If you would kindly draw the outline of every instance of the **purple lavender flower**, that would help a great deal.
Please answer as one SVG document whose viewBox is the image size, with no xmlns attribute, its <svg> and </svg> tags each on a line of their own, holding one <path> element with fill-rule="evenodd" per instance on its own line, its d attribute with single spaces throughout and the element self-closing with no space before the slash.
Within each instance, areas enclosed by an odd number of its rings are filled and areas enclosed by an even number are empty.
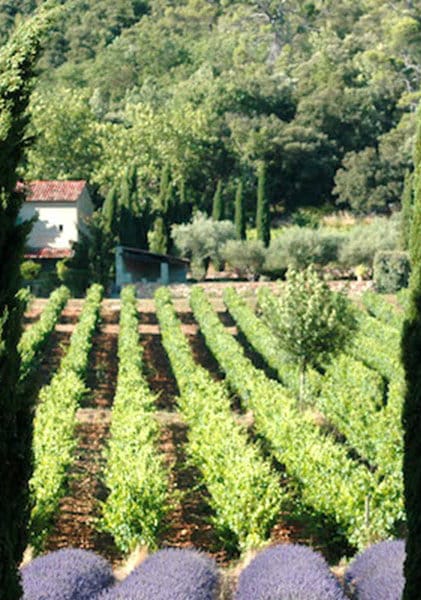
<svg viewBox="0 0 421 600">
<path fill-rule="evenodd" d="M 356 557 L 347 570 L 345 579 L 353 598 L 360 600 L 400 600 L 403 594 L 404 584 L 403 565 L 405 557 L 405 543 L 401 540 L 395 541 L 384 541 L 372 546 Z"/>
<path fill-rule="evenodd" d="M 122 583 L 117 585 L 111 590 L 103 594 L 98 600 L 216 600 L 219 584 L 219 578 L 216 565 L 212 559 L 195 551 L 180 549 L 164 549 L 149 557 L 130 574 Z"/>
<path fill-rule="evenodd" d="M 235 600 L 345 600 L 345 596 L 338 582 L 329 570 L 328 565 L 323 557 L 311 549 L 300 545 L 285 544 L 271 547 L 259 553 L 240 575 Z"/>
<path fill-rule="evenodd" d="M 24 590 L 23 600 L 92 600 L 97 597 L 99 593 L 114 583 L 114 578 L 111 567 L 106 560 L 89 551 L 77 549 L 63 549 L 35 559 L 21 570 L 23 590 Z"/>
</svg>

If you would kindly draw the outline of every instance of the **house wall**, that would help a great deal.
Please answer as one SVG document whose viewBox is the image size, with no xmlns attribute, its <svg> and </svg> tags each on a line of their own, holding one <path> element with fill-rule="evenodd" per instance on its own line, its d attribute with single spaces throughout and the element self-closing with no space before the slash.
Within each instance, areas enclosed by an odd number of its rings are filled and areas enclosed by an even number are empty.
<svg viewBox="0 0 421 600">
<path fill-rule="evenodd" d="M 76 203 L 42 202 L 25 202 L 20 213 L 20 221 L 27 220 L 38 214 L 38 219 L 34 224 L 27 242 L 28 247 L 39 248 L 49 247 L 54 248 L 70 248 L 71 242 L 78 240 L 78 208 Z"/>
</svg>

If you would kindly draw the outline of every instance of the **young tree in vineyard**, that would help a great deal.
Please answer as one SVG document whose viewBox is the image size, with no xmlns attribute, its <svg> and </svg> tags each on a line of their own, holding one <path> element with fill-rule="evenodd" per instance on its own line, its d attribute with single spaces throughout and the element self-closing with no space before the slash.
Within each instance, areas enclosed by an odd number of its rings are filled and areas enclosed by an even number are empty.
<svg viewBox="0 0 421 600">
<path fill-rule="evenodd" d="M 261 305 L 264 318 L 279 340 L 279 344 L 298 363 L 300 375 L 300 401 L 305 400 L 305 378 L 309 367 L 324 367 L 331 357 L 346 345 L 356 327 L 356 322 L 351 303 L 344 294 L 333 292 L 326 283 L 318 275 L 312 266 L 301 272 L 288 271 L 286 284 L 279 297 L 270 295 L 264 296 Z"/>
<path fill-rule="evenodd" d="M 18 387 L 20 362 L 17 347 L 20 335 L 23 306 L 17 293 L 21 284 L 20 269 L 26 237 L 31 227 L 30 223 L 17 224 L 17 219 L 23 200 L 23 193 L 16 191 L 17 177 L 17 166 L 23 155 L 27 141 L 25 135 L 28 119 L 27 109 L 33 82 L 35 64 L 40 50 L 43 35 L 55 13 L 42 11 L 39 15 L 24 23 L 0 51 L 0 163 L 0 479 L 1 483 L 0 506 L 0 597 L 4 600 L 15 600 L 22 596 L 17 568 L 26 545 L 29 512 L 28 483 L 31 471 L 32 421 L 31 396 Z"/>
</svg>

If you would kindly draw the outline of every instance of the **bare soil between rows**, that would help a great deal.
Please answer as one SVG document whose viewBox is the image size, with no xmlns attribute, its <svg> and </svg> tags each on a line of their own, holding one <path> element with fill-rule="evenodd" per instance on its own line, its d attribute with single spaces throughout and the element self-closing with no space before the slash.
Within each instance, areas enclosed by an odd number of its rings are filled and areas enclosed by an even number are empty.
<svg viewBox="0 0 421 600">
<path fill-rule="evenodd" d="M 101 481 L 101 473 L 104 466 L 104 452 L 107 442 L 118 367 L 117 353 L 119 301 L 107 300 L 102 303 L 101 326 L 94 338 L 87 384 L 89 391 L 78 414 L 77 445 L 74 464 L 69 475 L 69 488 L 66 497 L 62 500 L 53 533 L 48 540 L 47 549 L 52 550 L 64 547 L 78 547 L 92 550 L 102 555 L 116 565 L 123 558 L 114 545 L 111 537 L 99 532 L 95 522 L 99 515 L 99 501 L 105 499 L 107 493 Z M 188 431 L 178 412 L 177 403 L 178 388 L 162 343 L 153 301 L 147 299 L 139 301 L 140 331 L 146 380 L 156 397 L 157 417 L 161 426 L 160 446 L 167 466 L 171 468 L 170 491 L 176 501 L 165 522 L 159 542 L 160 547 L 193 547 L 209 553 L 223 568 L 235 565 L 239 555 L 228 552 L 218 537 L 212 523 L 212 511 L 198 472 L 189 462 L 185 450 Z M 337 562 L 346 549 L 342 540 L 336 540 L 334 528 L 318 517 L 321 525 L 317 525 L 317 518 L 292 504 L 283 508 L 276 525 L 272 529 L 270 538 L 273 543 L 306 543 L 321 551 L 331 563 Z M 80 313 L 81 301 L 71 301 L 65 310 L 45 352 L 40 378 L 46 384 L 58 367 Z M 224 377 L 217 362 L 208 350 L 185 299 L 181 298 L 174 302 L 197 363 L 207 369 L 215 380 L 222 381 Z M 264 367 L 261 358 L 254 353 L 238 333 L 230 316 L 225 311 L 218 296 L 214 303 L 225 326 L 234 334 L 243 346 L 248 357 L 260 368 Z M 242 415 L 241 403 L 233 397 L 233 410 L 247 422 L 253 440 L 252 414 Z M 274 466 L 279 470 L 281 485 L 288 485 L 281 465 Z"/>
</svg>

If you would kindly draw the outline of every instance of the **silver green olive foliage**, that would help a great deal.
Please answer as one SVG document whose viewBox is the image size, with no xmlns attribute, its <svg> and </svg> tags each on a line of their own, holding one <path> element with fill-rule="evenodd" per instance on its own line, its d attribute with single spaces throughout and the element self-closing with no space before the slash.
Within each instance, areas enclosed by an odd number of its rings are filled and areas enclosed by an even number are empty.
<svg viewBox="0 0 421 600">
<path fill-rule="evenodd" d="M 221 263 L 221 249 L 228 240 L 232 240 L 236 238 L 236 230 L 234 224 L 229 221 L 215 221 L 211 218 L 209 218 L 203 213 L 198 212 L 189 224 L 174 225 L 172 229 L 172 238 L 177 249 L 182 256 L 191 259 L 191 266 L 193 274 L 197 279 L 201 279 L 205 277 L 208 266 L 211 260 L 217 263 Z"/>
</svg>

